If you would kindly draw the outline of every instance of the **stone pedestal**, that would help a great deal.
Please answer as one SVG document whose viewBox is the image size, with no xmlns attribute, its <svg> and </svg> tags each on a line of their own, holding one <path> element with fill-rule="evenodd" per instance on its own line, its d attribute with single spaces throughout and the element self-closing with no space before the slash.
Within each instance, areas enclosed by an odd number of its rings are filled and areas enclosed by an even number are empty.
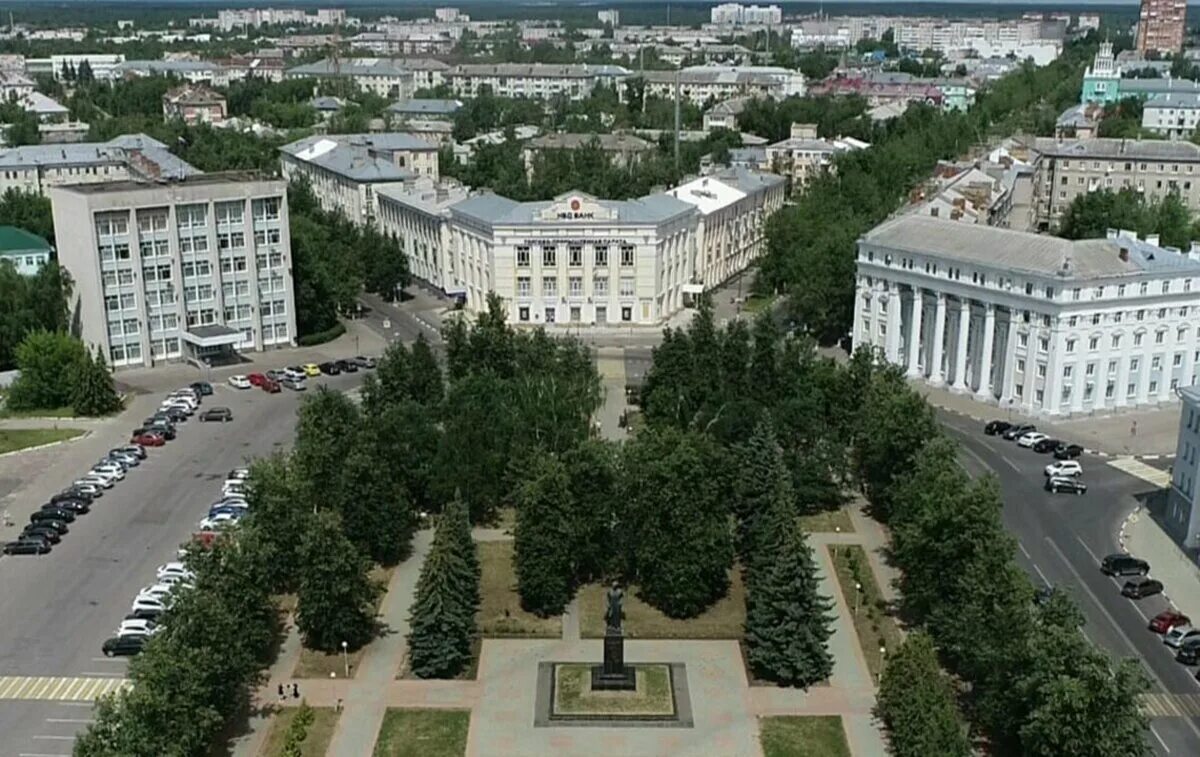
<svg viewBox="0 0 1200 757">
<path fill-rule="evenodd" d="M 591 672 L 591 684 L 593 690 L 634 690 L 636 686 L 635 669 L 625 665 L 623 658 L 623 634 L 608 632 L 604 638 L 604 650 L 603 665 L 593 666 Z"/>
</svg>

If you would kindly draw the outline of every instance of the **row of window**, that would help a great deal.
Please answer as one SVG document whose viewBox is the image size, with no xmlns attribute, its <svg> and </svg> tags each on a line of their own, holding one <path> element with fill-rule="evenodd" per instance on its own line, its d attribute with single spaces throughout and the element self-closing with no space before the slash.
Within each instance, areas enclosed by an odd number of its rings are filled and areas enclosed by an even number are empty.
<svg viewBox="0 0 1200 757">
<path fill-rule="evenodd" d="M 582 317 L 582 306 L 573 305 L 568 308 L 568 322 L 575 323 L 580 322 Z M 595 324 L 603 324 L 608 322 L 608 307 L 598 305 L 595 309 Z M 551 306 L 544 308 L 544 323 L 557 323 L 558 308 Z M 632 306 L 620 306 L 620 322 L 632 322 Z M 529 322 L 531 313 L 530 306 L 518 306 L 518 320 L 522 322 Z"/>
<path fill-rule="evenodd" d="M 1155 163 L 1155 170 L 1160 173 L 1167 172 L 1167 164 L 1161 163 Z M 1138 165 L 1138 171 L 1148 171 L 1151 164 L 1141 161 Z M 1071 161 L 1067 159 L 1060 160 L 1062 169 L 1067 170 L 1071 169 Z M 1087 170 L 1087 160 L 1079 160 L 1076 167 L 1082 170 Z M 1180 164 L 1170 164 L 1170 173 L 1180 173 Z M 1092 163 L 1092 170 L 1100 170 L 1103 162 L 1094 160 Z M 1128 172 L 1133 170 L 1133 162 L 1124 162 L 1124 171 Z M 1193 173 L 1194 169 L 1194 164 L 1185 164 L 1186 172 Z"/>
<path fill-rule="evenodd" d="M 1167 344 L 1168 329 L 1164 328 L 1154 332 L 1154 344 Z M 1176 330 L 1176 343 L 1182 343 L 1187 341 L 1189 331 L 1187 327 L 1181 327 Z M 1110 337 L 1110 345 L 1112 349 L 1120 349 L 1124 338 L 1124 334 L 1115 334 Z M 1065 352 L 1070 354 L 1075 352 L 1079 341 L 1077 338 L 1068 338 L 1065 343 Z M 1088 351 L 1095 351 L 1099 349 L 1101 337 L 1091 335 L 1088 339 Z M 1137 332 L 1132 335 L 1133 339 L 1132 346 L 1137 347 L 1144 345 L 1145 332 Z M 1049 348 L 1049 337 L 1039 337 L 1038 344 L 1039 351 L 1046 352 Z M 1022 347 L 1028 347 L 1029 335 L 1021 332 L 1018 336 L 1018 344 Z M 1197 338 L 1200 338 L 1200 330 L 1197 330 Z"/>
<path fill-rule="evenodd" d="M 1119 368 L 1119 361 L 1114 359 L 1108 361 L 1106 376 L 1115 376 Z M 1140 358 L 1135 357 L 1130 359 L 1129 370 L 1131 374 L 1135 374 L 1139 371 L 1141 364 Z M 1096 373 L 1097 363 L 1093 362 L 1085 365 L 1085 376 L 1091 379 Z M 1066 365 L 1063 369 L 1062 377 L 1065 381 L 1074 377 L 1074 365 Z M 1172 362 L 1173 367 L 1182 367 L 1185 353 L 1174 353 Z M 1151 370 L 1156 371 L 1162 368 L 1162 356 L 1153 356 L 1151 360 Z M 1045 363 L 1039 362 L 1036 367 L 1036 376 L 1043 379 L 1046 375 L 1047 367 Z M 1016 359 L 1015 371 L 1021 374 L 1025 372 L 1026 363 L 1025 359 Z M 1200 362 L 1200 352 L 1196 352 L 1195 362 Z"/>
<path fill-rule="evenodd" d="M 945 266 L 933 261 L 924 261 L 924 271 L 927 275 L 938 276 L 944 273 L 946 278 L 952 280 L 962 280 L 962 269 L 954 266 Z M 985 272 L 971 272 L 972 284 L 987 287 L 993 281 L 998 289 L 1012 290 L 1013 279 L 1000 276 L 989 277 Z M 1186 278 L 1176 287 L 1176 279 L 1162 280 L 1155 287 L 1155 294 L 1169 294 L 1175 292 L 1191 292 L 1193 283 L 1192 278 Z M 1035 296 L 1035 291 L 1040 291 L 1046 299 L 1055 300 L 1056 290 L 1054 286 L 1040 286 L 1027 280 L 1024 284 L 1024 293 L 1028 296 Z M 1110 286 L 1101 285 L 1090 288 L 1090 301 L 1106 298 L 1110 290 Z M 1136 293 L 1140 296 L 1148 296 L 1151 292 L 1151 282 L 1143 281 L 1138 284 Z M 1070 301 L 1080 301 L 1084 299 L 1084 287 L 1075 287 L 1070 290 Z M 915 270 L 914 259 L 905 257 L 900 260 L 900 268 L 907 270 Z M 1129 290 L 1126 284 L 1115 285 L 1116 297 L 1124 297 Z M 862 278 L 867 288 L 871 288 L 876 283 L 873 277 L 867 276 Z M 893 265 L 893 255 L 883 254 L 883 264 L 889 266 Z M 875 254 L 873 250 L 866 250 L 866 261 L 875 262 Z"/>
<path fill-rule="evenodd" d="M 548 297 L 558 296 L 558 278 L 554 276 L 544 276 L 537 296 Z M 516 282 L 516 297 L 525 298 L 534 296 L 531 278 L 527 276 L 518 276 Z M 571 276 L 568 280 L 567 296 L 580 297 L 585 295 L 583 276 Z M 592 294 L 596 296 L 607 296 L 609 292 L 609 278 L 605 276 L 595 276 L 593 280 Z M 618 295 L 623 296 L 635 296 L 636 284 L 634 277 L 620 277 L 619 282 Z"/>
<path fill-rule="evenodd" d="M 606 267 L 609 263 L 609 246 L 601 244 L 593 245 L 593 267 Z M 583 245 L 567 245 L 567 262 L 569 267 L 583 267 Z M 557 247 L 553 245 L 541 245 L 542 263 L 543 267 L 553 267 L 557 265 Z M 625 267 L 632 267 L 635 262 L 635 247 L 631 245 L 620 245 L 620 266 Z M 531 251 L 529 245 L 517 245 L 516 250 L 516 266 L 521 267 L 529 267 L 531 263 Z"/>
<path fill-rule="evenodd" d="M 1126 399 L 1137 399 L 1137 383 L 1128 383 L 1126 390 Z M 1110 381 L 1106 384 L 1105 399 L 1111 400 L 1115 397 L 1116 391 L 1115 383 Z M 1090 383 L 1084 386 L 1083 397 L 1085 401 L 1092 400 L 1094 393 L 1094 385 Z M 1158 381 L 1150 381 L 1147 393 L 1147 397 L 1154 397 L 1158 394 L 1159 385 Z M 1061 393 L 1061 399 L 1065 402 L 1070 400 L 1073 390 L 1072 386 L 1064 386 Z M 1017 398 L 1023 398 L 1025 388 L 1023 384 L 1019 383 L 1014 385 L 1014 393 Z M 1039 404 L 1044 403 L 1044 389 L 1035 389 L 1035 402 Z M 1171 379 L 1169 387 L 1172 391 L 1176 389 L 1178 384 L 1177 379 Z"/>
</svg>

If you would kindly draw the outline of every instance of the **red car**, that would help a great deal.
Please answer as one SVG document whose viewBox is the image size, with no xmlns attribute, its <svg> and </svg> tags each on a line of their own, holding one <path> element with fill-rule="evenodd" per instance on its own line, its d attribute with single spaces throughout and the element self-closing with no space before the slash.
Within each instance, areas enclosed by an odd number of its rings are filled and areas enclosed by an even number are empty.
<svg viewBox="0 0 1200 757">
<path fill-rule="evenodd" d="M 281 390 L 280 384 L 272 379 L 264 378 L 263 382 L 260 384 L 263 390 L 269 393 L 279 393 Z"/>
<path fill-rule="evenodd" d="M 1187 616 L 1176 610 L 1166 610 L 1156 615 L 1149 623 L 1149 629 L 1159 634 L 1166 634 L 1171 628 L 1190 624 L 1190 620 Z"/>
<path fill-rule="evenodd" d="M 159 434 L 150 432 L 146 432 L 136 436 L 130 442 L 138 444 L 144 447 L 156 447 L 165 445 L 165 438 Z"/>
<path fill-rule="evenodd" d="M 262 386 L 268 379 L 263 373 L 249 373 L 247 378 L 252 386 Z"/>
</svg>

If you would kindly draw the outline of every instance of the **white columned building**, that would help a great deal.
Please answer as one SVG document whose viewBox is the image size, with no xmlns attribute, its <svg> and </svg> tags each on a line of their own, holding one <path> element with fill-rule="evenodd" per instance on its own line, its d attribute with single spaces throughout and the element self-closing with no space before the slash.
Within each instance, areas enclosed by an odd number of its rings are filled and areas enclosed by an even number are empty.
<svg viewBox="0 0 1200 757">
<path fill-rule="evenodd" d="M 1056 416 L 1154 404 L 1175 398 L 1175 389 L 1191 386 L 1200 373 L 1200 249 L 1185 252 L 1136 238 L 1132 233 L 1111 231 L 1108 238 L 1076 241 L 987 226 L 962 224 L 928 216 L 904 215 L 877 226 L 858 241 L 857 286 L 852 337 L 855 346 L 871 345 L 913 377 L 1029 414 Z"/>
</svg>

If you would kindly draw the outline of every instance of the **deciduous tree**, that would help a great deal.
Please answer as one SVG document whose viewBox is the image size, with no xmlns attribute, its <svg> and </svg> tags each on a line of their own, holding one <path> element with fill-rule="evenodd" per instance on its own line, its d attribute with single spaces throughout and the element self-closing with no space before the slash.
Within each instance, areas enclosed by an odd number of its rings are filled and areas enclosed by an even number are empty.
<svg viewBox="0 0 1200 757">
<path fill-rule="evenodd" d="M 350 649 L 357 649 L 374 637 L 377 630 L 375 603 L 381 588 L 370 580 L 368 561 L 344 535 L 342 522 L 336 513 L 320 512 L 315 516 L 301 543 L 300 554 L 301 563 L 298 587 L 296 621 L 307 647 L 328 652 L 340 651 L 342 642 L 346 642 Z"/>
<path fill-rule="evenodd" d="M 896 757 L 925 757 L 936 754 L 946 757 L 968 757 L 971 753 L 971 745 L 955 700 L 955 693 L 949 681 L 939 666 L 932 640 L 926 633 L 917 632 L 908 636 L 898 649 L 890 651 L 879 689 L 877 711 L 888 729 L 891 748 Z"/>
</svg>

